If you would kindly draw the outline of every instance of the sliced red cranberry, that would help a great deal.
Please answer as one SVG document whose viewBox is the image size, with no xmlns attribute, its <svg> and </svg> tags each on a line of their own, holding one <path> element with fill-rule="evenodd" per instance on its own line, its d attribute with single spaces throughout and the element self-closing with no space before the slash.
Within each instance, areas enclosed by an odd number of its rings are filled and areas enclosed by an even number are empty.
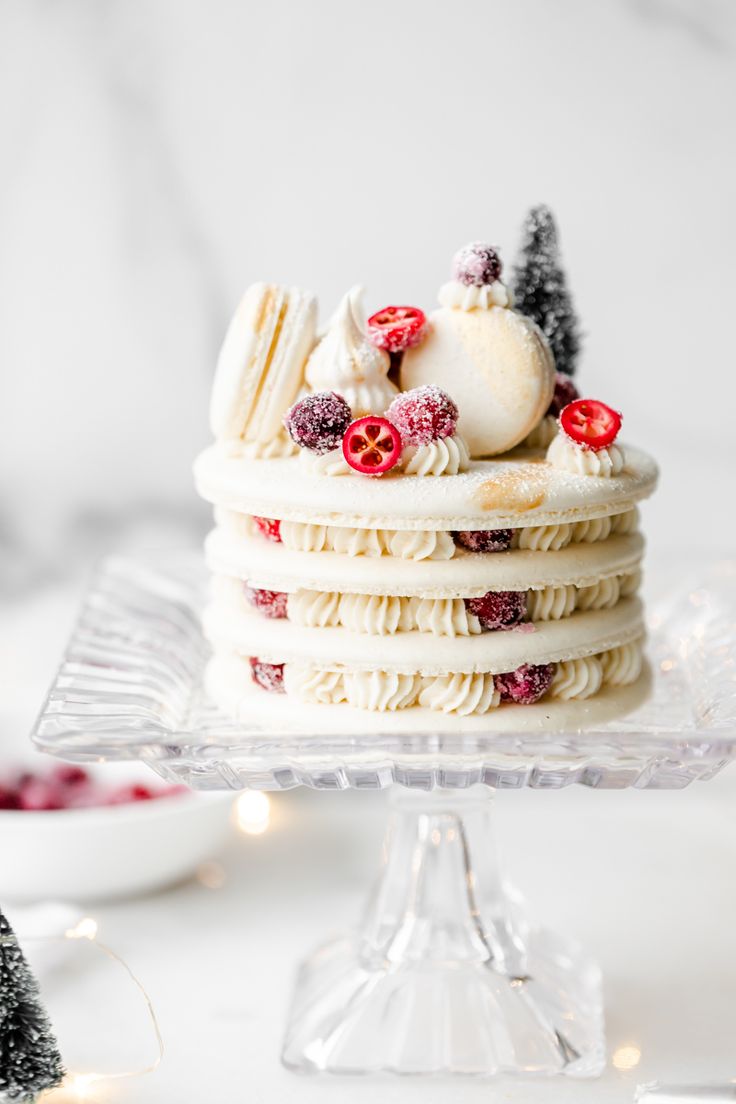
<svg viewBox="0 0 736 1104">
<path fill-rule="evenodd" d="M 335 392 L 327 391 L 306 396 L 291 407 L 284 418 L 284 424 L 289 434 L 296 444 L 317 454 L 325 454 L 339 447 L 344 433 L 352 419 L 351 409 L 345 399 Z"/>
<path fill-rule="evenodd" d="M 418 344 L 423 338 L 426 326 L 426 316 L 420 309 L 412 306 L 388 306 L 372 315 L 367 322 L 367 336 L 373 345 L 390 353 L 401 352 Z"/>
<path fill-rule="evenodd" d="M 271 692 L 284 693 L 284 663 L 274 664 L 265 662 L 256 657 L 250 657 L 251 672 L 253 681 L 267 691 Z"/>
<path fill-rule="evenodd" d="M 465 599 L 465 606 L 470 613 L 477 617 L 482 628 L 487 631 L 494 631 L 512 628 L 520 623 L 524 619 L 526 612 L 526 592 L 488 592 L 483 597 Z"/>
<path fill-rule="evenodd" d="M 482 530 L 460 531 L 453 534 L 454 540 L 456 544 L 472 552 L 481 553 L 492 553 L 505 551 L 509 549 L 512 543 L 513 529 L 499 529 L 497 530 Z"/>
<path fill-rule="evenodd" d="M 455 433 L 459 414 L 458 407 L 448 394 L 437 386 L 429 384 L 401 393 L 394 398 L 387 412 L 387 417 L 399 430 L 403 443 L 407 445 L 420 445 L 451 436 Z"/>
<path fill-rule="evenodd" d="M 245 594 L 249 602 L 260 612 L 265 616 L 272 619 L 287 619 L 287 611 L 288 595 L 283 592 L 254 588 L 245 583 L 244 588 Z"/>
<path fill-rule="evenodd" d="M 480 242 L 475 242 L 467 245 L 458 251 L 453 260 L 453 272 L 455 279 L 467 286 L 477 286 L 490 285 L 500 278 L 502 270 L 502 265 L 496 249 L 490 245 Z"/>
<path fill-rule="evenodd" d="M 561 411 L 559 419 L 561 427 L 567 436 L 582 447 L 596 451 L 603 449 L 613 443 L 621 428 L 622 418 L 620 414 L 599 400 L 585 398 L 576 400 L 569 404 Z"/>
<path fill-rule="evenodd" d="M 280 532 L 281 520 L 255 516 L 254 515 L 253 520 L 260 533 L 267 539 L 277 543 L 281 543 L 281 536 Z"/>
<path fill-rule="evenodd" d="M 567 375 L 557 371 L 553 397 L 547 412 L 547 415 L 558 417 L 564 407 L 571 403 L 579 398 L 579 393 L 571 378 Z"/>
<path fill-rule="evenodd" d="M 354 421 L 347 429 L 342 444 L 344 457 L 349 465 L 359 473 L 369 475 L 381 475 L 393 468 L 401 458 L 402 442 L 398 429 L 384 417 L 368 416 Z"/>
<path fill-rule="evenodd" d="M 547 664 L 525 664 L 513 671 L 495 676 L 496 685 L 500 692 L 502 701 L 513 702 L 520 704 L 532 704 L 540 700 L 550 687 L 555 671 L 555 663 Z"/>
</svg>

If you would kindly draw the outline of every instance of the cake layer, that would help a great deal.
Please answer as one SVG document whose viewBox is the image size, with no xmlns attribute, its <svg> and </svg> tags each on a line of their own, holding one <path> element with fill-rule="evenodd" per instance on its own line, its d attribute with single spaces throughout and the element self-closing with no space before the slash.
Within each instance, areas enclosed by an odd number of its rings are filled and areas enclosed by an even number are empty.
<svg viewBox="0 0 736 1104">
<path fill-rule="evenodd" d="M 653 492 L 657 476 L 657 465 L 644 451 L 626 446 L 626 467 L 620 475 L 609 478 L 572 474 L 547 465 L 542 452 L 520 457 L 472 462 L 469 471 L 453 476 L 388 476 L 377 479 L 355 474 L 329 477 L 308 471 L 298 457 L 258 460 L 230 454 L 220 446 L 211 446 L 198 457 L 194 470 L 198 491 L 207 501 L 242 513 L 312 523 L 376 528 L 446 530 L 503 528 L 576 521 L 623 512 Z"/>
<path fill-rule="evenodd" d="M 452 640 L 414 631 L 388 636 L 373 636 L 333 626 L 315 628 L 266 618 L 250 607 L 233 607 L 230 602 L 214 600 L 205 610 L 203 621 L 205 634 L 213 644 L 271 663 L 306 662 L 325 668 L 359 671 L 381 670 L 426 675 L 453 673 L 507 673 L 526 663 L 539 664 L 588 656 L 629 642 L 643 635 L 642 605 L 637 597 L 623 599 L 611 609 L 578 611 L 563 620 L 545 622 L 512 630 L 457 637 Z"/>
<path fill-rule="evenodd" d="M 444 713 L 418 706 L 396 712 L 369 712 L 344 703 L 324 705 L 304 702 L 284 694 L 268 693 L 253 683 L 249 663 L 237 654 L 224 652 L 215 655 L 207 667 L 206 686 L 210 695 L 223 711 L 253 729 L 263 728 L 271 740 L 297 733 L 315 735 L 371 734 L 377 736 L 407 733 L 438 735 L 446 733 L 528 733 L 551 731 L 570 733 L 607 722 L 631 712 L 644 702 L 649 692 L 651 681 L 646 665 L 637 681 L 627 686 L 604 686 L 594 697 L 580 701 L 551 700 L 546 698 L 534 705 L 503 705 L 484 714 L 467 716 Z M 561 751 L 560 762 L 564 765 L 565 757 Z"/>
<path fill-rule="evenodd" d="M 391 594 L 412 597 L 478 597 L 492 590 L 523 590 L 566 585 L 589 586 L 601 579 L 630 572 L 637 568 L 643 555 L 644 541 L 639 533 L 614 536 L 599 542 L 570 544 L 565 548 L 547 551 L 519 549 L 496 553 L 474 553 L 462 551 L 449 560 L 424 560 L 419 562 L 391 557 L 376 559 L 327 551 L 314 552 L 292 549 L 259 537 L 238 536 L 234 531 L 218 527 L 209 534 L 206 543 L 207 564 L 213 572 L 246 580 L 254 587 L 291 592 L 301 589 L 369 594 Z"/>
</svg>

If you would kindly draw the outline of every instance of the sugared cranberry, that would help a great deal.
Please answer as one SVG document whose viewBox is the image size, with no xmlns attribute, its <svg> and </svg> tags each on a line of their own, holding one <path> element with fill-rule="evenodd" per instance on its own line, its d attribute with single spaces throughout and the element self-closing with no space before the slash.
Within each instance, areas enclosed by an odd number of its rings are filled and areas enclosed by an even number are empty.
<svg viewBox="0 0 736 1104">
<path fill-rule="evenodd" d="M 245 583 L 244 590 L 248 601 L 260 612 L 265 616 L 272 619 L 283 619 L 287 617 L 287 611 L 288 595 L 283 592 L 254 588 Z"/>
<path fill-rule="evenodd" d="M 590 399 L 578 399 L 564 407 L 559 416 L 560 425 L 563 431 L 571 440 L 585 448 L 595 451 L 603 449 L 613 443 L 621 428 L 622 418 L 619 413 L 601 401 Z"/>
<path fill-rule="evenodd" d="M 256 657 L 250 657 L 251 672 L 253 681 L 267 691 L 281 693 L 285 692 L 284 683 L 284 663 L 274 664 L 265 662 Z"/>
<path fill-rule="evenodd" d="M 456 544 L 472 552 L 481 553 L 506 551 L 510 548 L 513 536 L 513 529 L 499 529 L 497 530 L 481 530 L 461 531 L 453 534 Z"/>
<path fill-rule="evenodd" d="M 490 591 L 481 597 L 465 599 L 465 604 L 468 611 L 478 618 L 482 628 L 487 631 L 510 629 L 522 621 L 526 613 L 526 592 L 494 592 Z"/>
<path fill-rule="evenodd" d="M 62 809 L 64 802 L 63 792 L 59 786 L 41 777 L 34 777 L 29 781 L 25 782 L 19 790 L 18 795 L 18 807 L 23 810 L 30 811 L 46 811 Z"/>
<path fill-rule="evenodd" d="M 547 664 L 524 664 L 514 671 L 502 674 L 496 676 L 496 685 L 500 692 L 502 701 L 514 702 L 518 704 L 532 704 L 540 700 L 548 690 L 554 676 L 555 663 Z"/>
<path fill-rule="evenodd" d="M 453 435 L 456 429 L 459 412 L 457 406 L 447 393 L 435 385 L 429 384 L 396 395 L 387 412 L 387 417 L 398 429 L 405 445 L 421 445 Z"/>
<path fill-rule="evenodd" d="M 467 286 L 477 286 L 490 285 L 500 278 L 502 270 L 502 264 L 495 248 L 482 242 L 474 242 L 463 247 L 456 254 L 453 260 L 453 272 L 455 279 Z"/>
<path fill-rule="evenodd" d="M 0 784 L 0 810 L 14 810 L 18 808 L 18 794 L 14 789 L 7 785 Z"/>
<path fill-rule="evenodd" d="M 374 314 L 367 320 L 367 336 L 373 345 L 390 353 L 398 353 L 416 345 L 422 340 L 426 326 L 426 316 L 420 309 L 412 306 L 389 306 Z"/>
<path fill-rule="evenodd" d="M 386 417 L 366 416 L 355 421 L 348 427 L 342 442 L 343 454 L 348 464 L 356 471 L 362 474 L 377 476 L 385 473 L 395 466 L 401 457 L 402 447 L 402 439 L 399 431 Z"/>
<path fill-rule="evenodd" d="M 78 766 L 62 764 L 53 769 L 51 773 L 51 779 L 62 786 L 70 788 L 75 788 L 86 784 L 90 782 L 90 777 L 87 771 Z"/>
<path fill-rule="evenodd" d="M 325 454 L 339 447 L 344 433 L 351 421 L 352 415 L 349 405 L 342 396 L 332 391 L 325 391 L 309 395 L 299 400 L 289 409 L 284 417 L 284 424 L 289 434 L 296 444 L 316 454 Z"/>
<path fill-rule="evenodd" d="M 256 516 L 252 518 L 260 533 L 267 539 L 277 543 L 281 543 L 280 524 L 280 520 Z"/>
<path fill-rule="evenodd" d="M 108 796 L 107 804 L 112 805 L 135 803 L 152 800 L 157 794 L 149 787 L 140 783 L 121 785 Z"/>
<path fill-rule="evenodd" d="M 569 376 L 561 372 L 557 372 L 553 397 L 547 412 L 548 415 L 558 417 L 564 407 L 579 398 L 579 393 L 572 380 Z"/>
</svg>

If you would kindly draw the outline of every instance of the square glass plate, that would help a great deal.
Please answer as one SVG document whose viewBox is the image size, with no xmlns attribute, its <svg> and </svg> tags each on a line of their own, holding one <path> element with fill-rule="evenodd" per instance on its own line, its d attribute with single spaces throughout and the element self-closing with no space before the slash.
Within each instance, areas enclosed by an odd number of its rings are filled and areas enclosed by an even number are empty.
<svg viewBox="0 0 736 1104">
<path fill-rule="evenodd" d="M 339 735 L 293 734 L 231 722 L 207 700 L 201 681 L 210 650 L 200 630 L 200 615 L 206 597 L 208 576 L 201 556 L 186 554 L 157 560 L 113 556 L 104 561 L 94 579 L 33 736 L 40 749 L 67 759 L 141 759 L 163 777 L 201 789 L 242 788 L 282 789 L 304 784 L 323 789 L 381 788 L 395 782 L 417 789 L 465 788 L 480 782 L 496 788 L 558 788 L 575 782 L 596 787 L 683 787 L 693 780 L 710 778 L 733 756 L 736 745 L 736 564 L 719 565 L 700 586 L 671 596 L 650 614 L 648 652 L 654 680 L 647 702 L 627 717 L 576 732 L 554 733 L 380 734 Z"/>
</svg>

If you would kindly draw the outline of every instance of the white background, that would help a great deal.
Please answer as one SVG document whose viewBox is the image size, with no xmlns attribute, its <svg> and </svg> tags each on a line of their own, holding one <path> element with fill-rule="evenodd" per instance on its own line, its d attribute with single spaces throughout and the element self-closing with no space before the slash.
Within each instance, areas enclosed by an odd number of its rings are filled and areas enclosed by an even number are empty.
<svg viewBox="0 0 736 1104">
<path fill-rule="evenodd" d="M 76 579 L 90 559 L 105 547 L 200 540 L 207 518 L 191 489 L 190 460 L 207 438 L 206 405 L 215 355 L 229 315 L 246 284 L 260 278 L 302 284 L 318 292 L 325 318 L 348 285 L 364 282 L 372 308 L 397 299 L 431 308 L 457 245 L 487 237 L 510 263 L 527 206 L 547 201 L 557 213 L 568 274 L 587 338 L 579 375 L 582 389 L 624 410 L 626 436 L 657 454 L 663 469 L 661 489 L 646 510 L 651 578 L 734 551 L 734 361 L 736 6 L 728 0 L 460 0 L 282 1 L 183 0 L 5 0 L 0 11 L 0 590 L 13 606 L 0 642 L 1 740 L 22 740 L 45 685 L 76 598 Z M 563 1091 L 576 1101 L 630 1100 L 636 1078 L 733 1075 L 733 779 L 681 795 L 568 793 L 504 797 L 502 811 L 512 859 L 538 914 L 582 935 L 607 968 L 611 1047 L 634 1042 L 644 1050 L 639 1072 Z M 278 1070 L 276 1056 L 293 963 L 326 930 L 351 918 L 378 839 L 378 810 L 363 825 L 358 801 L 343 800 L 344 823 L 330 820 L 339 800 L 283 796 L 280 831 L 228 855 L 221 903 L 198 886 L 101 911 L 102 932 L 144 977 L 160 1012 L 169 1055 L 161 1072 L 125 1100 L 342 1100 L 358 1088 L 297 1081 Z M 359 1098 L 553 1100 L 552 1090 L 508 1093 L 481 1085 L 424 1089 L 393 1082 L 389 1091 L 361 1085 Z M 296 824 L 315 849 L 293 866 Z M 327 840 L 343 831 L 353 851 L 333 854 Z M 191 951 L 208 932 L 211 950 Z"/>
</svg>

